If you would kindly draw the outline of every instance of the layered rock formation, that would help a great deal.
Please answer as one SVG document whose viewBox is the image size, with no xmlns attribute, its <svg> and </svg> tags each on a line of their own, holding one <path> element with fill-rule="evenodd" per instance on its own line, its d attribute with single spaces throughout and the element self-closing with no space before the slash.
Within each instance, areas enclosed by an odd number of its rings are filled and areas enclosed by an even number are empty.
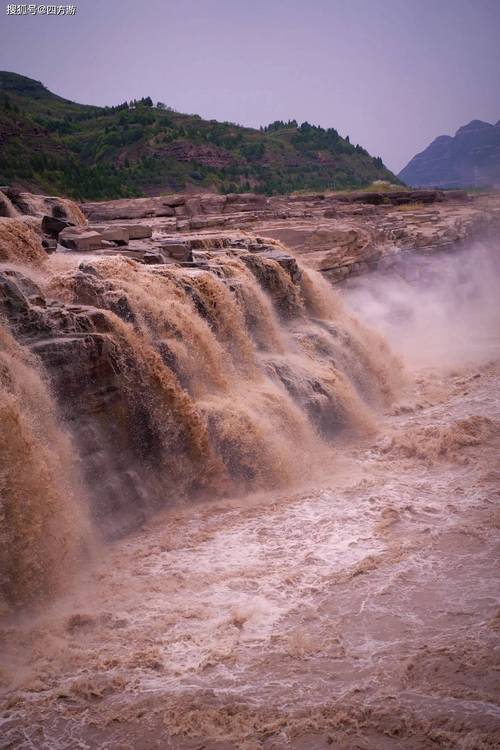
<svg viewBox="0 0 500 750">
<path fill-rule="evenodd" d="M 390 267 L 402 253 L 414 252 L 427 253 L 456 249 L 477 239 L 494 236 L 500 225 L 500 200 L 493 194 L 472 198 L 462 191 L 417 190 L 413 191 L 388 190 L 344 193 L 319 193 L 271 198 L 250 195 L 218 196 L 172 196 L 95 204 L 83 204 L 81 208 L 90 221 L 107 220 L 122 227 L 139 216 L 148 216 L 141 225 L 153 228 L 152 236 L 144 243 L 134 243 L 128 250 L 140 259 L 140 252 L 147 252 L 147 262 L 194 261 L 190 251 L 235 242 L 249 245 L 256 244 L 249 237 L 249 232 L 282 242 L 312 268 L 321 271 L 329 280 L 334 282 L 379 266 Z"/>
<path fill-rule="evenodd" d="M 409 185 L 416 186 L 431 186 L 443 188 L 478 187 L 500 187 L 500 121 L 493 125 L 479 120 L 475 120 L 458 129 L 454 137 L 443 135 L 435 139 L 425 150 L 413 157 L 403 170 L 399 174 L 399 178 Z"/>
<path fill-rule="evenodd" d="M 11 414 L 0 435 L 3 444 L 31 448 L 5 451 L 7 465 L 0 476 L 3 500 L 0 533 L 4 551 L 1 592 L 9 607 L 33 600 L 62 586 L 60 572 L 70 568 L 88 546 L 87 525 L 106 538 L 138 527 L 155 509 L 182 500 L 285 486 L 304 480 L 320 465 L 327 445 L 341 434 L 370 430 L 372 409 L 388 401 L 399 376 L 398 364 L 378 337 L 350 318 L 329 286 L 276 243 L 256 236 L 185 236 L 171 245 L 156 232 L 141 242 L 163 245 L 163 255 L 150 265 L 146 250 L 135 259 L 126 256 L 127 246 L 105 244 L 99 250 L 59 248 L 49 256 L 41 244 L 42 218 L 32 215 L 27 223 L 21 218 L 2 218 L 0 281 L 0 331 L 5 345 L 0 350 L 0 383 Z M 51 425 L 50 450 L 63 446 L 67 472 L 61 475 L 51 457 L 41 478 L 40 461 L 47 447 L 44 425 Z M 81 519 L 74 534 L 65 536 L 66 519 L 73 513 Z M 72 230 L 76 237 L 91 233 L 85 228 L 64 227 L 58 237 Z M 39 487 L 40 501 L 33 503 L 27 487 Z M 102 243 L 124 242 L 122 233 L 107 241 L 95 231 Z M 26 383 L 36 383 L 32 398 L 26 398 Z M 21 459 L 23 483 L 18 480 Z M 179 260 L 185 249 L 190 258 Z M 45 220 L 54 233 L 58 227 Z"/>
<path fill-rule="evenodd" d="M 342 432 L 370 429 L 371 410 L 389 399 L 399 375 L 399 367 L 380 339 L 348 316 L 327 280 L 336 282 L 371 269 L 389 267 L 406 254 L 451 251 L 482 238 L 499 236 L 500 202 L 494 194 L 471 200 L 463 193 L 417 192 L 322 194 L 269 199 L 253 196 L 178 196 L 77 207 L 69 201 L 4 191 L 0 196 L 9 216 L 0 217 L 0 315 L 1 321 L 0 382 L 10 415 L 1 438 L 8 445 L 32 444 L 25 462 L 26 487 L 18 485 L 14 468 L 2 474 L 3 515 L 0 535 L 14 556 L 4 567 L 3 596 L 11 604 L 27 601 L 56 585 L 62 561 L 52 552 L 59 547 L 69 561 L 86 547 L 85 527 L 89 523 L 108 537 L 136 528 L 154 510 L 176 500 L 288 485 L 319 469 L 326 445 Z M 47 513 L 22 499 L 40 476 L 38 444 L 43 452 L 43 427 L 49 411 L 53 443 L 68 455 L 68 473 L 60 475 L 51 461 L 40 492 L 54 499 Z M 58 543 L 66 524 L 56 519 L 81 515 L 71 551 Z M 27 372 L 38 398 L 26 398 Z M 8 449 L 12 467 L 20 465 L 18 454 Z M 20 532 L 25 521 L 31 535 L 29 541 Z"/>
<path fill-rule="evenodd" d="M 414 253 L 423 254 L 451 251 L 466 247 L 478 240 L 496 240 L 500 227 L 500 198 L 494 194 L 471 198 L 460 192 L 440 193 L 436 191 L 428 191 L 435 200 L 420 200 L 394 205 L 386 197 L 386 203 L 379 205 L 340 202 L 333 196 L 311 196 L 293 204 L 294 208 L 288 217 L 284 211 L 283 217 L 257 224 L 260 232 L 283 242 L 308 265 L 335 283 L 357 274 L 378 268 L 387 269 L 398 263 L 401 256 Z"/>
<path fill-rule="evenodd" d="M 404 252 L 430 253 L 458 248 L 480 239 L 494 236 L 499 226 L 500 201 L 494 193 L 472 197 L 463 191 L 407 190 L 362 191 L 346 193 L 317 193 L 271 198 L 250 194 L 219 195 L 211 194 L 167 196 L 82 204 L 81 209 L 70 201 L 4 190 L 0 195 L 0 203 L 11 217 L 22 218 L 41 238 L 46 252 L 70 250 L 83 253 L 96 252 L 101 255 L 121 255 L 147 264 L 194 263 L 201 259 L 200 252 L 232 246 L 251 248 L 256 245 L 256 236 L 282 242 L 309 265 L 334 281 L 381 266 L 387 269 Z"/>
<path fill-rule="evenodd" d="M 54 196 L 50 197 L 22 191 L 8 187 L 0 187 L 0 216 L 12 218 L 21 215 L 35 219 L 40 219 L 46 215 L 69 222 L 73 225 L 80 225 L 85 223 L 85 217 L 76 203 L 66 198 Z"/>
</svg>

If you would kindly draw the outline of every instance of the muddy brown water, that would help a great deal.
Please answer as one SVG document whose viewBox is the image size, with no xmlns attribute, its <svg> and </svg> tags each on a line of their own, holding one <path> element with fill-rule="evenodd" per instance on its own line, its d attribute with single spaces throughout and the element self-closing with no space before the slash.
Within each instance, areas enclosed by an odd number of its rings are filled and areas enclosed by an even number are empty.
<svg viewBox="0 0 500 750">
<path fill-rule="evenodd" d="M 75 592 L 39 616 L 2 629 L 7 655 L 3 677 L 16 683 L 6 694 L 2 716 L 2 747 L 72 748 L 235 747 L 318 747 L 373 748 L 433 747 L 488 748 L 497 746 L 500 731 L 498 639 L 500 624 L 498 593 L 499 404 L 497 399 L 499 372 L 495 365 L 446 377 L 427 376 L 409 390 L 402 413 L 387 416 L 377 441 L 352 448 L 335 461 L 336 481 L 299 494 L 256 497 L 251 504 L 227 501 L 174 511 L 108 550 Z M 414 453 L 408 446 L 427 428 L 447 433 L 435 452 Z M 485 432 L 473 424 L 465 441 L 458 425 L 472 417 L 482 418 Z"/>
<path fill-rule="evenodd" d="M 489 317 L 481 317 L 484 341 L 475 336 L 472 349 L 454 348 L 444 359 L 425 352 L 425 362 L 414 361 L 392 405 L 376 411 L 376 428 L 338 439 L 321 457 L 322 469 L 299 488 L 235 494 L 194 504 L 182 502 L 153 516 L 135 533 L 96 550 L 94 561 L 75 578 L 70 592 L 35 609 L 2 621 L 0 747 L 69 750 L 75 748 L 229 750 L 340 748 L 344 750 L 455 748 L 462 750 L 486 750 L 500 745 L 499 577 L 500 421 L 498 334 Z M 362 317 L 373 317 L 365 288 L 346 293 L 346 302 Z M 404 356 L 407 338 L 392 331 L 393 317 L 377 316 L 376 324 Z M 303 444 L 296 440 L 297 463 L 304 461 Z M 421 321 L 405 315 L 409 331 Z"/>
</svg>

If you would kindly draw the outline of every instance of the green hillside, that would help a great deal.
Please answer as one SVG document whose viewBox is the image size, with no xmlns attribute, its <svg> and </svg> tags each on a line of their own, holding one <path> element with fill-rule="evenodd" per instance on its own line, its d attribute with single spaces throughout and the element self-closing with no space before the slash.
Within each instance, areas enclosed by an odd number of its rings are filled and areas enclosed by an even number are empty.
<svg viewBox="0 0 500 750">
<path fill-rule="evenodd" d="M 223 192 L 257 191 L 269 194 L 286 193 L 296 190 L 339 189 L 364 186 L 378 179 L 399 182 L 384 166 L 380 158 L 373 158 L 359 145 L 353 145 L 333 128 L 325 129 L 305 123 L 277 122 L 259 130 L 175 112 L 161 103 L 154 105 L 149 97 L 111 107 L 98 107 L 74 103 L 53 94 L 39 82 L 11 72 L 0 72 L 0 184 L 13 184 L 49 193 L 63 194 L 76 199 L 105 199 L 177 191 L 193 185 L 198 190 L 211 188 Z"/>
</svg>

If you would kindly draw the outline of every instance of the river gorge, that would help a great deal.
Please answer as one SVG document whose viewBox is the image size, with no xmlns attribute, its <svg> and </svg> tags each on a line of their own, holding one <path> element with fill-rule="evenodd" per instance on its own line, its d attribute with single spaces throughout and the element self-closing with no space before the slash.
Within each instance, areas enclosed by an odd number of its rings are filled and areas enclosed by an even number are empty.
<svg viewBox="0 0 500 750">
<path fill-rule="evenodd" d="M 273 748 L 454 748 L 479 750 L 496 747 L 500 739 L 498 656 L 500 621 L 497 581 L 500 418 L 499 380 L 500 210 L 496 198 L 422 192 L 410 198 L 308 196 L 295 200 L 193 196 L 81 205 L 60 199 L 4 193 L 0 223 L 0 522 L 1 748 L 206 748 L 210 750 Z"/>
</svg>

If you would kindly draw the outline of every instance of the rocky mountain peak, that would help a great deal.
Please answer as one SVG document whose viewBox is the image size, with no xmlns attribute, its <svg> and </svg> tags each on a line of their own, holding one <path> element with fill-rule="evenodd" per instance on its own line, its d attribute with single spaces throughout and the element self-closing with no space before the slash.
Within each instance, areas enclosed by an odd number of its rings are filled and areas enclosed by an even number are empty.
<svg viewBox="0 0 500 750">
<path fill-rule="evenodd" d="M 495 124 L 475 119 L 457 130 L 454 137 L 443 135 L 438 137 L 423 151 L 415 156 L 399 174 L 399 178 L 409 185 L 416 187 L 459 188 L 476 187 L 498 187 L 500 183 L 500 122 Z"/>
<path fill-rule="evenodd" d="M 490 123 L 476 119 L 469 122 L 468 124 L 461 127 L 456 131 L 456 136 L 467 133 L 474 133 L 486 129 L 493 127 Z"/>
</svg>

